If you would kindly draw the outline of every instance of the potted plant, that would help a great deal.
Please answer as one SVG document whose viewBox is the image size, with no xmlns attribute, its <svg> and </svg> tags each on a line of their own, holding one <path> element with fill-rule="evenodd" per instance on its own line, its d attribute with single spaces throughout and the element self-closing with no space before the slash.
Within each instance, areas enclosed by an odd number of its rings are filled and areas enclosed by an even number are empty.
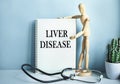
<svg viewBox="0 0 120 84">
<path fill-rule="evenodd" d="M 108 44 L 108 52 L 107 59 L 105 63 L 106 74 L 108 78 L 112 79 L 116 79 L 120 78 L 120 38 L 116 39 L 112 39 L 111 44 Z"/>
</svg>

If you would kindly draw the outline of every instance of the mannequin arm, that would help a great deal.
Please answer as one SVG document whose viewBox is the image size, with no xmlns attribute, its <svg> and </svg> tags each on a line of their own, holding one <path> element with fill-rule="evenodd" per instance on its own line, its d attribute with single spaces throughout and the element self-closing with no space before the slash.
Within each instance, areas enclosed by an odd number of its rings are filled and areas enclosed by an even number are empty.
<svg viewBox="0 0 120 84">
<path fill-rule="evenodd" d="M 77 33 L 75 37 L 77 38 L 81 36 L 82 34 L 83 36 L 84 31 L 80 31 L 82 32 Z"/>
<path fill-rule="evenodd" d="M 61 17 L 58 19 L 76 19 L 81 18 L 81 15 L 73 15 L 75 16 L 69 16 Z"/>
<path fill-rule="evenodd" d="M 84 32 L 88 31 L 89 33 L 89 23 L 90 21 L 88 17 L 85 21 L 85 23 L 83 25 L 83 30 Z"/>
<path fill-rule="evenodd" d="M 70 36 L 70 38 L 71 40 L 76 39 L 81 36 L 84 32 L 82 31 L 73 36 Z"/>
</svg>

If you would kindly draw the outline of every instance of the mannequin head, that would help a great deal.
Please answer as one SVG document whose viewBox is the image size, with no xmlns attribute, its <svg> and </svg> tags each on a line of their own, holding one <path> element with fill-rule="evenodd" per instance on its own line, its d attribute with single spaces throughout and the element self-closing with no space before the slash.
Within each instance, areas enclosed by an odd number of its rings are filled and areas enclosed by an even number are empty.
<svg viewBox="0 0 120 84">
<path fill-rule="evenodd" d="M 84 4 L 79 4 L 78 8 L 79 6 L 79 9 L 80 13 L 81 11 L 81 15 L 85 15 L 86 13 L 85 7 Z"/>
</svg>

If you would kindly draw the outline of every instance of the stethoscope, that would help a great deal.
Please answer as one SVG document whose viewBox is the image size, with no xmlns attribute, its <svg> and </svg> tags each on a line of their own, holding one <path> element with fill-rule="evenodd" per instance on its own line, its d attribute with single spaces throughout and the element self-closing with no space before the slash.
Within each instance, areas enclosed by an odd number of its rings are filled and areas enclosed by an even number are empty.
<svg viewBox="0 0 120 84">
<path fill-rule="evenodd" d="M 88 83 L 96 83 L 100 82 L 103 77 L 102 73 L 101 72 L 96 70 L 92 70 L 92 74 L 93 73 L 97 74 L 97 78 L 96 81 L 89 81 L 83 80 L 79 78 L 77 78 L 77 75 L 75 71 L 77 69 L 73 68 L 66 68 L 61 71 L 62 72 L 51 73 L 47 73 L 39 69 L 34 67 L 29 64 L 23 64 L 21 67 L 22 71 L 31 78 L 37 81 L 44 83 L 49 83 L 61 81 L 71 79 L 69 80 L 74 80 Z M 47 81 L 41 80 L 35 77 L 30 74 L 29 73 L 27 70 L 26 71 L 24 67 L 29 67 L 36 71 L 40 72 L 45 75 L 51 76 L 56 75 L 61 75 L 62 78 L 57 79 L 53 80 L 49 80 Z M 64 73 L 67 72 L 73 72 L 69 74 Z"/>
</svg>

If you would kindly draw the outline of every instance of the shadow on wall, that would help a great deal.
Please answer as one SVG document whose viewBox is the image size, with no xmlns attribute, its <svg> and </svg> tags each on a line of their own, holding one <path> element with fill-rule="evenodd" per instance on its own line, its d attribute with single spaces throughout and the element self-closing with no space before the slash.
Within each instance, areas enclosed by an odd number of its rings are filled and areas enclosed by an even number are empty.
<svg viewBox="0 0 120 84">
<path fill-rule="evenodd" d="M 29 29 L 29 36 L 28 40 L 29 38 L 29 43 L 27 44 L 31 44 L 27 46 L 29 46 L 28 51 L 28 63 L 29 63 L 33 66 L 35 66 L 35 21 L 32 21 L 29 26 L 30 26 Z"/>
<path fill-rule="evenodd" d="M 76 39 L 76 68 L 78 65 L 79 59 L 81 51 L 82 43 L 81 45 L 82 37 L 82 36 Z M 77 26 L 76 30 L 77 32 L 76 33 L 80 32 L 82 27 L 81 24 L 80 20 L 78 18 L 77 22 Z"/>
</svg>

